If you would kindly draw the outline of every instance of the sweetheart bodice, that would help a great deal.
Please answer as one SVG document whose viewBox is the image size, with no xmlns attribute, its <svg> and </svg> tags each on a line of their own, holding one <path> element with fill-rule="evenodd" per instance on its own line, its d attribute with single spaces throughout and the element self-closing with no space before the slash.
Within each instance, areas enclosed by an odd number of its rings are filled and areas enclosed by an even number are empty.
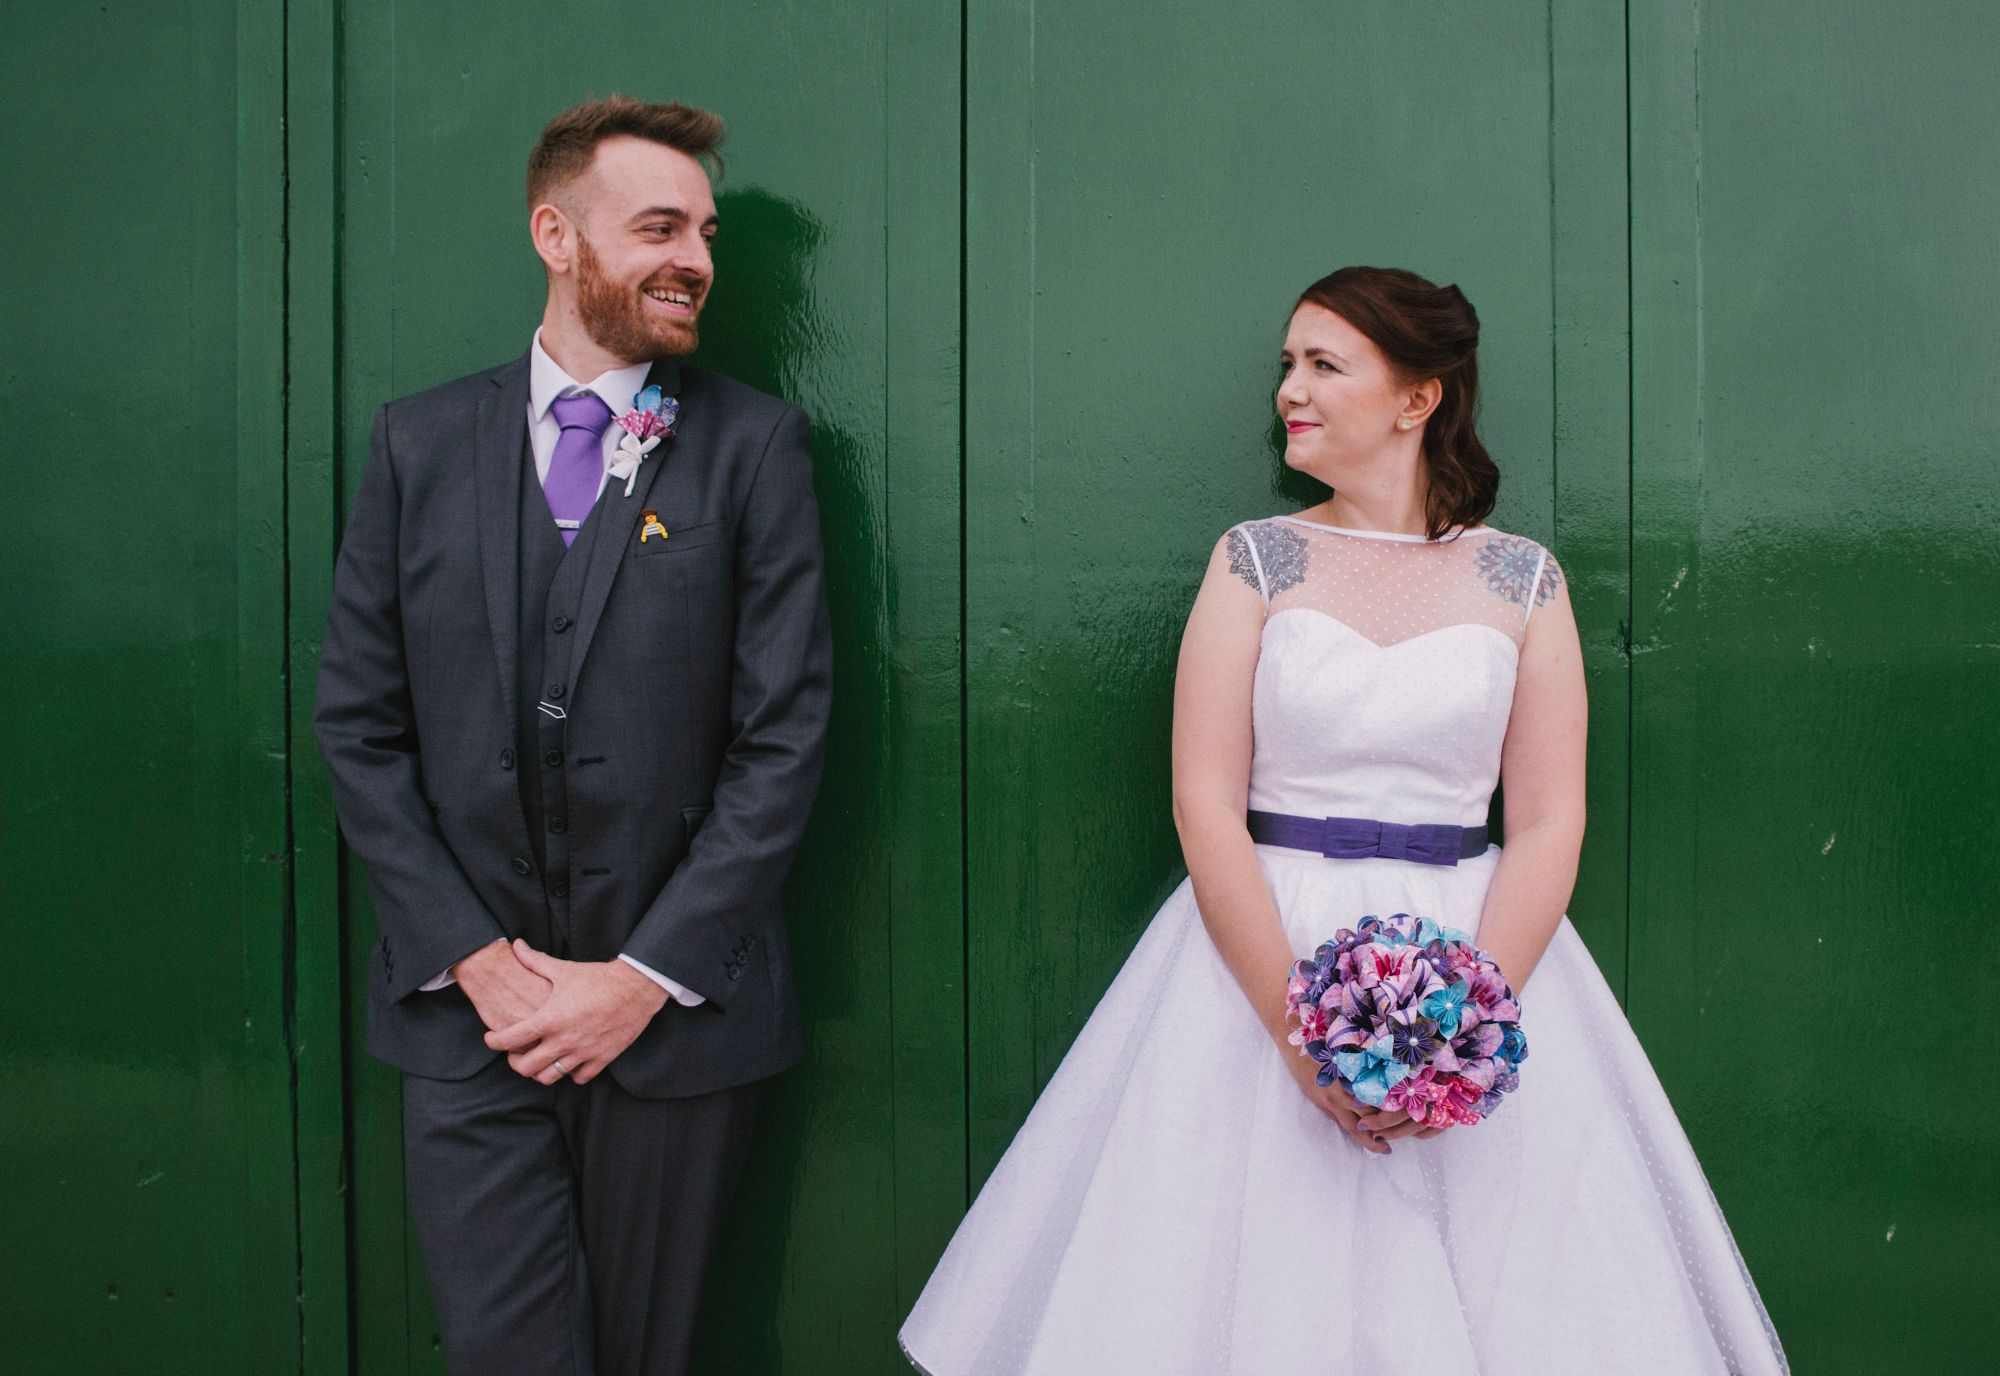
<svg viewBox="0 0 2000 1376">
<path fill-rule="evenodd" d="M 1409 823 L 1482 824 L 1497 780 L 1515 673 L 1516 646 L 1505 635 L 1479 623 L 1459 623 L 1381 647 L 1330 615 L 1304 608 L 1276 612 L 1265 625 L 1253 699 L 1255 739 L 1249 801 L 1253 809 L 1307 816 L 1354 816 Z"/>
</svg>

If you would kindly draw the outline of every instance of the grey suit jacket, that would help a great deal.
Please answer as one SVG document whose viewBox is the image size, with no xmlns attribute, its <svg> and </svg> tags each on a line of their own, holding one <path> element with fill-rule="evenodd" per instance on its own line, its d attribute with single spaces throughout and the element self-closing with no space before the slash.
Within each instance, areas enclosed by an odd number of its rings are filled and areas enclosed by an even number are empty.
<svg viewBox="0 0 2000 1376">
<path fill-rule="evenodd" d="M 568 875 L 543 875 L 533 863 L 515 760 L 516 723 L 536 705 L 518 701 L 518 574 L 528 381 L 527 358 L 383 406 L 340 549 L 318 684 L 315 724 L 346 840 L 365 865 L 380 936 L 369 967 L 368 1048 L 384 1061 L 422 1076 L 463 1079 L 491 1061 L 477 1014 L 457 987 L 423 993 L 418 986 L 494 938 L 550 932 L 548 884 L 565 884 L 570 958 L 605 961 L 624 951 L 708 1000 L 666 1006 L 609 1071 L 629 1091 L 654 1098 L 694 1095 L 772 1075 L 799 1060 L 803 1050 L 780 893 L 818 784 L 830 688 L 830 637 L 805 414 L 709 370 L 660 362 L 649 378 L 682 401 L 678 431 L 643 464 L 630 498 L 616 478 L 606 488 L 573 627 L 565 745 Z M 671 536 L 640 541 L 640 512 L 651 507 Z"/>
</svg>

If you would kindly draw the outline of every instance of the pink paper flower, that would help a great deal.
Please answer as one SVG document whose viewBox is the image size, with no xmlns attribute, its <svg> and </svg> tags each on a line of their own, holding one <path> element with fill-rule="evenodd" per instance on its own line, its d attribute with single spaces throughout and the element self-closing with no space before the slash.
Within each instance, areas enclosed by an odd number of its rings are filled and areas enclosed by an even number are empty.
<svg viewBox="0 0 2000 1376">
<path fill-rule="evenodd" d="M 644 411 L 633 409 L 616 418 L 617 423 L 629 434 L 642 441 L 651 438 L 670 434 L 674 423 L 661 411 Z"/>
</svg>

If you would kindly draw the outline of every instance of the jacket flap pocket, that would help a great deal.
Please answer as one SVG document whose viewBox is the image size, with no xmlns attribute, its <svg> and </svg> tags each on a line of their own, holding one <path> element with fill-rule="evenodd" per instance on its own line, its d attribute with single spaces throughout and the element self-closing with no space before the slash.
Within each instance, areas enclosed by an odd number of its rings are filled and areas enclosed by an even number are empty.
<svg viewBox="0 0 2000 1376">
<path fill-rule="evenodd" d="M 655 556 L 717 544 L 724 540 L 727 528 L 725 522 L 717 520 L 676 529 L 666 522 L 642 522 L 634 537 L 639 556 Z"/>
</svg>

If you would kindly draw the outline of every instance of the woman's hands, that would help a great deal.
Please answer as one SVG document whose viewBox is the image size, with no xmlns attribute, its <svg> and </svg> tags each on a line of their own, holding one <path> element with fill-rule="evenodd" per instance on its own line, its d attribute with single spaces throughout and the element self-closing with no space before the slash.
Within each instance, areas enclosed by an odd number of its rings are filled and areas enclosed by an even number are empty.
<svg viewBox="0 0 2000 1376">
<path fill-rule="evenodd" d="M 1390 1155 L 1390 1142 L 1407 1137 L 1425 1140 L 1438 1136 L 1443 1130 L 1412 1119 L 1404 1112 L 1373 1109 L 1353 1098 L 1338 1081 L 1324 1087 L 1317 1083 L 1318 1063 L 1297 1053 L 1297 1049 L 1285 1043 L 1280 1048 L 1289 1069 L 1305 1097 L 1365 1149 L 1375 1154 Z"/>
<path fill-rule="evenodd" d="M 1411 1118 L 1404 1111 L 1364 1110 L 1365 1116 L 1360 1119 L 1358 1129 L 1373 1136 L 1375 1140 L 1386 1143 L 1403 1137 L 1414 1137 L 1422 1141 L 1440 1135 L 1445 1129 L 1428 1126 Z"/>
<path fill-rule="evenodd" d="M 1376 1154 L 1388 1155 L 1389 1148 L 1380 1135 L 1361 1126 L 1363 1119 L 1372 1112 L 1348 1093 L 1337 1081 L 1324 1087 L 1317 1083 L 1318 1063 L 1297 1053 L 1297 1048 L 1281 1043 L 1280 1051 L 1301 1091 L 1311 1103 L 1335 1123 L 1364 1149 Z"/>
</svg>

